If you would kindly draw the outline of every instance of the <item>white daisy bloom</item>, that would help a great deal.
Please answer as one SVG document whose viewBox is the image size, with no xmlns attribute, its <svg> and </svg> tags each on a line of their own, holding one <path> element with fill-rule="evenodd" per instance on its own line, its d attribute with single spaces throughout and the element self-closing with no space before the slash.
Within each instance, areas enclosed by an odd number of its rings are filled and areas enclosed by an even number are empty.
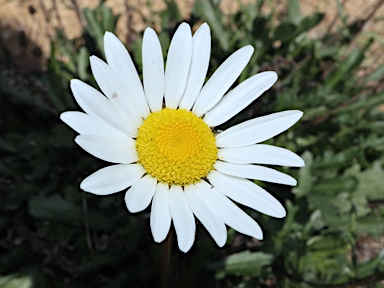
<svg viewBox="0 0 384 288">
<path fill-rule="evenodd" d="M 194 243 L 196 227 L 194 215 L 203 224 L 219 247 L 223 247 L 227 238 L 226 224 L 243 234 L 260 239 L 264 237 L 259 225 L 231 200 L 273 217 L 281 218 L 286 216 L 285 208 L 269 193 L 248 179 L 254 179 L 293 186 L 297 183 L 294 178 L 276 170 L 258 165 L 265 164 L 299 167 L 305 164 L 300 157 L 289 150 L 259 143 L 271 138 L 288 129 L 300 119 L 303 113 L 296 110 L 275 113 L 247 121 L 219 133 L 212 129 L 227 121 L 246 107 L 276 82 L 277 76 L 275 72 L 262 72 L 244 81 L 232 90 L 227 92 L 250 60 L 254 49 L 248 45 L 238 50 L 225 60 L 204 85 L 210 57 L 211 39 L 209 26 L 205 23 L 192 35 L 190 26 L 183 22 L 175 32 L 169 48 L 165 68 L 161 45 L 153 29 L 147 28 L 144 33 L 142 50 L 143 64 L 143 85 L 126 49 L 116 36 L 108 32 L 103 36 L 107 63 L 92 55 L 90 61 L 93 74 L 102 92 L 76 79 L 71 81 L 71 88 L 77 102 L 84 112 L 63 112 L 60 118 L 79 134 L 74 141 L 92 156 L 114 164 L 97 171 L 83 180 L 80 186 L 84 191 L 99 195 L 109 195 L 126 189 L 125 202 L 129 211 L 135 213 L 146 209 L 151 203 L 150 226 L 155 242 L 162 242 L 166 237 L 173 221 L 180 250 L 186 253 Z"/>
</svg>

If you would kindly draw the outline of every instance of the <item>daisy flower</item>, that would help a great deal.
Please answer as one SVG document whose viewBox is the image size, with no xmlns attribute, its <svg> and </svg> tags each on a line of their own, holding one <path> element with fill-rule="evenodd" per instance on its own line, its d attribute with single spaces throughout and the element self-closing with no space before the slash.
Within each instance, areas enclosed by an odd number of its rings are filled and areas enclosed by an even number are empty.
<svg viewBox="0 0 384 288">
<path fill-rule="evenodd" d="M 92 55 L 90 59 L 92 72 L 102 93 L 81 81 L 74 79 L 70 85 L 75 99 L 84 112 L 63 112 L 60 117 L 67 125 L 80 134 L 74 141 L 85 151 L 98 158 L 114 164 L 97 171 L 83 180 L 80 185 L 81 190 L 98 195 L 107 195 L 125 190 L 125 202 L 128 210 L 132 213 L 143 211 L 151 204 L 150 225 L 154 240 L 160 243 L 167 237 L 172 221 L 176 232 L 179 249 L 184 252 L 188 251 L 194 243 L 196 227 L 194 215 L 205 227 L 220 248 L 226 243 L 227 235 L 226 225 L 244 234 L 259 239 L 263 238 L 262 230 L 256 222 L 231 200 L 276 218 L 286 217 L 285 209 L 273 196 L 249 179 L 295 186 L 297 182 L 294 178 L 271 168 L 263 167 L 258 164 L 303 167 L 304 161 L 291 151 L 270 145 L 258 144 L 288 129 L 300 119 L 303 113 L 297 110 L 283 111 L 243 122 L 222 132 L 214 131 L 215 127 L 227 121 L 246 107 L 276 82 L 277 76 L 275 72 L 260 72 L 228 91 L 252 57 L 254 49 L 248 45 L 236 51 L 223 62 L 204 85 L 210 57 L 211 39 L 209 26 L 205 23 L 192 35 L 190 26 L 183 22 L 178 28 L 171 41 L 165 67 L 161 45 L 154 29 L 146 28 L 143 38 L 142 55 L 143 84 L 140 79 L 129 53 L 114 34 L 107 32 L 104 37 L 104 46 L 107 63 Z"/>
</svg>

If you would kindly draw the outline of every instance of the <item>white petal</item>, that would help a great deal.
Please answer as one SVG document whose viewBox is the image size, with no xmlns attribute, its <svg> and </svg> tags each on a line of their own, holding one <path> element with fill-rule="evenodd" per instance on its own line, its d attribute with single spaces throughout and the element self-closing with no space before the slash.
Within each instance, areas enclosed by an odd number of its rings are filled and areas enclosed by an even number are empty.
<svg viewBox="0 0 384 288">
<path fill-rule="evenodd" d="M 210 78 L 201 91 L 197 99 L 193 108 L 193 112 L 198 116 L 201 116 L 214 107 L 220 100 L 225 93 L 237 79 L 249 61 L 253 53 L 254 49 L 252 46 L 248 45 L 240 49 L 235 52 L 222 63 Z"/>
<path fill-rule="evenodd" d="M 260 227 L 254 219 L 253 219 L 243 211 L 217 189 L 212 187 L 208 192 L 204 195 L 206 198 L 226 224 L 239 232 L 253 237 L 259 239 L 263 239 L 263 233 Z"/>
<path fill-rule="evenodd" d="M 178 242 L 178 246 L 181 251 L 185 252 L 189 251 L 193 244 L 195 236 L 196 229 L 194 217 L 190 207 L 185 197 L 184 191 L 182 189 L 179 185 L 172 185 L 170 191 L 169 198 L 169 202 L 172 218 L 175 228 Z"/>
<path fill-rule="evenodd" d="M 113 104 L 116 109 L 120 111 L 121 114 L 126 116 L 134 125 L 137 129 L 141 125 L 143 121 L 140 114 L 137 106 L 134 99 L 131 99 L 132 95 L 130 94 L 122 83 L 117 75 L 112 68 L 103 61 L 95 56 L 91 56 L 90 59 L 91 68 L 96 81 L 100 88 L 103 92 L 110 100 Z"/>
<path fill-rule="evenodd" d="M 192 39 L 191 30 L 188 24 L 182 23 L 178 28 L 175 33 L 169 47 L 165 72 L 165 101 L 166 107 L 176 109 L 184 93 L 187 81 L 192 55 Z"/>
<path fill-rule="evenodd" d="M 260 212 L 273 217 L 280 218 L 285 217 L 286 213 L 284 207 L 269 193 L 262 188 L 250 181 L 246 179 L 225 175 L 216 171 L 212 171 L 207 176 L 211 184 L 221 192 L 230 198 L 239 203 Z"/>
<path fill-rule="evenodd" d="M 219 247 L 223 247 L 226 242 L 227 236 L 227 231 L 224 222 L 221 218 L 206 199 L 204 195 L 209 192 L 211 186 L 204 181 L 200 181 L 199 183 L 188 185 L 184 187 L 185 191 L 185 195 L 187 199 L 189 205 L 196 216 L 205 227 L 215 241 Z"/>
<path fill-rule="evenodd" d="M 145 94 L 147 101 L 152 112 L 159 111 L 161 110 L 163 105 L 164 87 L 164 61 L 163 57 L 162 50 L 159 40 L 154 30 L 150 28 L 147 28 L 144 33 L 143 40 L 142 51 L 143 73 L 143 79 Z"/>
<path fill-rule="evenodd" d="M 170 228 L 171 222 L 171 215 L 169 205 L 169 189 L 167 184 L 162 183 L 158 183 L 152 202 L 152 205 L 150 217 L 150 225 L 151 229 L 155 242 L 162 242 L 167 236 Z"/>
<path fill-rule="evenodd" d="M 296 154 L 286 149 L 270 145 L 262 144 L 254 144 L 256 145 L 242 147 L 230 148 L 223 148 L 218 150 L 218 159 L 228 162 L 240 164 L 254 163 L 261 164 L 276 165 L 297 167 L 301 167 L 305 165 L 303 159 Z"/>
<path fill-rule="evenodd" d="M 183 96 L 180 102 L 179 107 L 183 109 L 190 110 L 195 102 L 204 83 L 208 68 L 210 58 L 211 46 L 211 40 L 210 29 L 207 23 L 203 23 L 199 28 L 194 34 L 192 40 L 193 41 L 192 48 L 192 58 L 189 72 L 185 91 Z"/>
<path fill-rule="evenodd" d="M 302 116 L 303 112 L 296 110 L 291 110 L 287 111 L 279 112 L 249 120 L 234 126 L 221 133 L 216 136 L 216 145 L 219 147 L 241 147 L 265 141 L 281 133 L 289 128 L 297 122 Z"/>
<path fill-rule="evenodd" d="M 129 187 L 134 183 L 140 179 L 145 173 L 143 166 L 139 164 L 119 164 L 117 165 L 109 166 L 101 169 L 92 174 L 83 180 L 80 185 L 80 188 L 87 192 L 89 192 L 98 195 L 108 195 L 113 193 L 118 192 Z"/>
<path fill-rule="evenodd" d="M 95 117 L 99 117 L 114 127 L 127 134 L 132 137 L 137 137 L 137 128 L 134 127 L 130 121 L 127 121 L 125 117 L 121 115 L 119 111 L 114 108 L 112 102 L 108 100 L 105 96 L 98 91 L 92 87 L 81 81 L 76 79 L 70 81 L 70 86 L 76 100 L 80 107 L 88 114 Z"/>
<path fill-rule="evenodd" d="M 214 127 L 219 125 L 225 122 L 230 119 L 244 109 L 267 90 L 276 82 L 278 78 L 275 72 L 267 71 L 269 72 L 265 72 L 259 73 L 248 79 L 244 81 L 222 98 L 221 101 L 206 114 L 203 119 L 210 127 Z"/>
<path fill-rule="evenodd" d="M 138 160 L 138 157 L 135 145 L 135 141 L 131 139 L 131 141 L 123 141 L 119 139 L 116 139 L 109 137 L 94 135 L 80 135 L 75 138 L 75 142 L 88 153 L 102 160 L 114 163 L 120 163 L 127 164 L 135 162 Z"/>
<path fill-rule="evenodd" d="M 297 185 L 297 181 L 292 177 L 288 175 L 273 169 L 261 166 L 248 164 L 236 164 L 218 161 L 214 165 L 215 169 L 225 174 L 234 176 L 239 177 L 253 179 L 275 183 L 288 185 L 293 186 Z"/>
<path fill-rule="evenodd" d="M 114 34 L 110 32 L 106 32 L 104 36 L 104 48 L 108 64 L 113 70 L 119 78 L 122 83 L 125 84 L 127 95 L 131 102 L 133 100 L 142 118 L 147 118 L 150 112 L 145 97 L 143 87 L 136 69 L 132 60 L 127 50 L 118 38 Z"/>
<path fill-rule="evenodd" d="M 128 210 L 132 213 L 136 213 L 141 211 L 147 208 L 151 201 L 156 189 L 157 180 L 149 175 L 147 175 L 142 178 L 133 184 L 131 188 L 126 191 L 125 198 L 125 202 Z"/>
<path fill-rule="evenodd" d="M 134 140 L 127 136 L 128 135 L 113 127 L 102 119 L 94 117 L 82 112 L 74 111 L 68 111 L 60 114 L 60 119 L 78 133 L 81 134 L 96 135 L 110 137 L 119 139 L 123 141 L 130 141 Z"/>
</svg>

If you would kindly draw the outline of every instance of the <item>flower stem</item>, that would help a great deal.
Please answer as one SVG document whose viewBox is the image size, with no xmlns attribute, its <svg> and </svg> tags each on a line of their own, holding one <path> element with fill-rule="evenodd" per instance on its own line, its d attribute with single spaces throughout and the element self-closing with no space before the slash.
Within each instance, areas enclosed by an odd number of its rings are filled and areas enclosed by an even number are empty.
<svg viewBox="0 0 384 288">
<path fill-rule="evenodd" d="M 170 262 L 171 241 L 171 232 L 170 230 L 167 237 L 162 246 L 162 252 L 161 271 L 161 287 L 163 288 L 167 288 L 168 286 L 168 278 Z"/>
</svg>

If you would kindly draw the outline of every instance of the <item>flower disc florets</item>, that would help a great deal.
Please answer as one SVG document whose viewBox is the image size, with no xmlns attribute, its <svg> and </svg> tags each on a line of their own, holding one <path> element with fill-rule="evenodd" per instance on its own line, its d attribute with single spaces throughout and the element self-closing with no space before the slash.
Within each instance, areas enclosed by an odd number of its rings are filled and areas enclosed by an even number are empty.
<svg viewBox="0 0 384 288">
<path fill-rule="evenodd" d="M 208 174 L 213 169 L 213 165 L 217 159 L 217 148 L 215 142 L 215 138 L 211 130 L 207 124 L 193 113 L 182 109 L 178 110 L 166 108 L 163 110 L 153 113 L 147 118 L 139 129 L 136 145 L 139 157 L 139 161 L 144 167 L 147 173 L 154 177 L 161 182 L 172 184 L 186 185 L 197 182 Z"/>
</svg>

